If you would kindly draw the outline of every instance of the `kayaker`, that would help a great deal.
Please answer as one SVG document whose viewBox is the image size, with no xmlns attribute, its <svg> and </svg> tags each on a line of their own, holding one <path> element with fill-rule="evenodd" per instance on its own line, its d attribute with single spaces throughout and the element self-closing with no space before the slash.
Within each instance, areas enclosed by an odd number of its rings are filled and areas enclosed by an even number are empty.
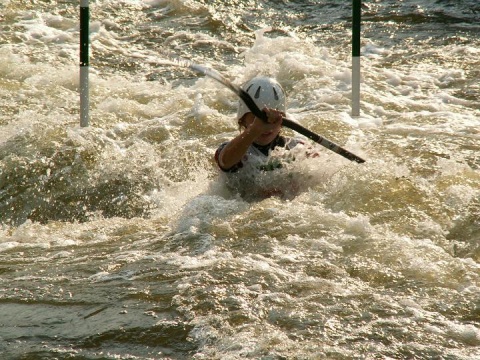
<svg viewBox="0 0 480 360">
<path fill-rule="evenodd" d="M 288 190 L 279 188 L 278 184 L 259 184 L 258 179 L 265 175 L 265 171 L 272 171 L 282 167 L 285 156 L 278 157 L 271 154 L 280 148 L 283 153 L 292 149 L 299 144 L 304 144 L 301 140 L 280 135 L 282 122 L 286 114 L 286 96 L 284 90 L 276 80 L 266 77 L 256 77 L 245 83 L 242 87 L 251 97 L 258 107 L 267 113 L 267 122 L 256 117 L 247 107 L 243 100 L 239 100 L 237 117 L 240 133 L 230 141 L 222 143 L 218 148 L 215 154 L 215 160 L 222 172 L 226 174 L 230 185 L 238 190 L 244 195 L 248 192 L 251 195 L 255 194 L 261 197 L 276 196 L 285 196 L 287 192 L 291 192 L 292 187 L 299 188 L 291 182 Z"/>
</svg>

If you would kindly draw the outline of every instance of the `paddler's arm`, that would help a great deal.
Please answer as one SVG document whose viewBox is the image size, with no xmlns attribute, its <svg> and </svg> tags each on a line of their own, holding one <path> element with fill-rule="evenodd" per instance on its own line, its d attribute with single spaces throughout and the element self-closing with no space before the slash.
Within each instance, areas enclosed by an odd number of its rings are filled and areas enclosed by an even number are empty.
<svg viewBox="0 0 480 360">
<path fill-rule="evenodd" d="M 248 127 L 244 131 L 229 142 L 221 151 L 218 156 L 218 162 L 221 168 L 226 170 L 231 168 L 240 162 L 248 149 L 261 132 L 259 133 L 253 125 Z"/>
<path fill-rule="evenodd" d="M 254 119 L 246 120 L 247 125 L 244 131 L 232 140 L 222 149 L 218 155 L 218 164 L 222 169 L 227 170 L 240 163 L 248 149 L 257 138 L 266 132 L 274 130 L 278 132 L 280 128 L 283 114 L 275 110 L 263 108 L 267 115 L 267 122 L 253 116 L 251 113 L 246 114 Z"/>
</svg>

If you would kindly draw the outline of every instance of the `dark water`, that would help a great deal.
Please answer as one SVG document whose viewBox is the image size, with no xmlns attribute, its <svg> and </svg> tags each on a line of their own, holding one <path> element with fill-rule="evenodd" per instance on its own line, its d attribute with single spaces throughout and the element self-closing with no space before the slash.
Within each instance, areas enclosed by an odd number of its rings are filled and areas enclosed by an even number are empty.
<svg viewBox="0 0 480 360">
<path fill-rule="evenodd" d="M 363 6 L 361 117 L 350 117 L 351 80 L 351 4 L 347 1 L 91 1 L 91 126 L 79 128 L 78 61 L 78 1 L 0 0 L 0 338 L 1 359 L 480 359 L 480 84 L 480 3 L 476 1 L 365 1 Z M 289 117 L 367 159 L 365 165 L 354 164 L 323 148 L 318 159 L 301 159 L 263 181 L 278 185 L 290 176 L 302 179 L 300 194 L 291 200 L 271 198 L 249 203 L 226 189 L 211 159 L 217 146 L 237 133 L 234 118 L 237 98 L 219 84 L 164 61 L 173 55 L 214 67 L 238 85 L 257 73 L 276 77 L 289 93 Z"/>
</svg>

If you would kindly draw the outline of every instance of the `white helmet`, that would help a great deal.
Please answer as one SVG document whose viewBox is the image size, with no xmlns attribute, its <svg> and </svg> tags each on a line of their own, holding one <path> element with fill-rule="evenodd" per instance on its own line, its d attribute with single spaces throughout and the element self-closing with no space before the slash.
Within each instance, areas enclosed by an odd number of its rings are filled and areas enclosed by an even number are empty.
<svg viewBox="0 0 480 360">
<path fill-rule="evenodd" d="M 244 84 L 242 87 L 251 97 L 260 110 L 266 107 L 286 113 L 286 98 L 284 90 L 276 80 L 266 77 L 255 77 Z M 241 119 L 243 115 L 251 111 L 244 102 L 240 98 L 237 113 L 237 120 Z"/>
</svg>

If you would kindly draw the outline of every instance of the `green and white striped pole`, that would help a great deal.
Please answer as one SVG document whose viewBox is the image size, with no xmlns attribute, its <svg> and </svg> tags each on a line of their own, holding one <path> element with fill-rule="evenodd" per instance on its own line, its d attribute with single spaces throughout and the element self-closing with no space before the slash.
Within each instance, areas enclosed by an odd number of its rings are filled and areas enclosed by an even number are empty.
<svg viewBox="0 0 480 360">
<path fill-rule="evenodd" d="M 89 124 L 89 0 L 80 0 L 80 127 L 87 127 Z"/>
<path fill-rule="evenodd" d="M 361 38 L 360 34 L 361 32 L 361 0 L 353 0 L 352 7 L 352 116 L 360 116 L 360 52 L 361 44 L 360 40 Z"/>
</svg>

